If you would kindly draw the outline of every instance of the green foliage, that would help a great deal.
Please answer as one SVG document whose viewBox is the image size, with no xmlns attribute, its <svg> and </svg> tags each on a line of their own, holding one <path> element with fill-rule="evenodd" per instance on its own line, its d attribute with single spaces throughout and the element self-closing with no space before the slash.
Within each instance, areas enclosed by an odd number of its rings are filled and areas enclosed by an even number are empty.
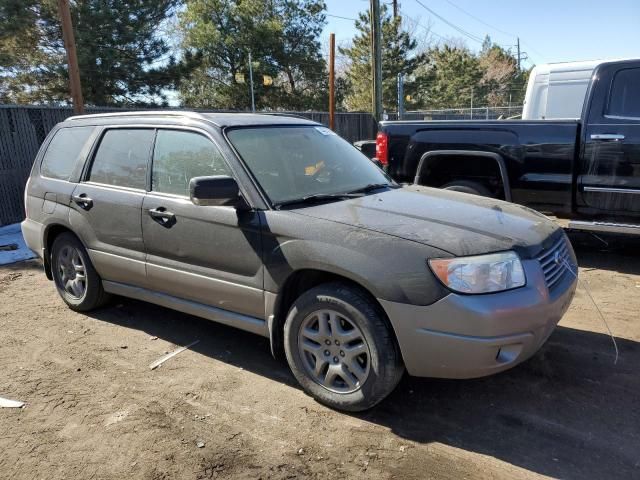
<svg viewBox="0 0 640 480">
<path fill-rule="evenodd" d="M 321 54 L 321 47 L 318 39 L 326 22 L 324 12 L 326 8 L 323 0 L 187 0 L 185 9 L 180 15 L 179 25 L 183 36 L 182 47 L 185 52 L 201 58 L 201 64 L 181 86 L 180 93 L 184 103 L 189 106 L 231 109 L 246 109 L 250 107 L 249 72 L 248 64 L 251 51 L 254 80 L 254 89 L 257 108 L 288 109 L 301 109 L 326 108 L 327 84 L 326 64 Z M 263 75 L 267 75 L 275 80 L 273 85 L 263 85 Z M 236 82 L 236 74 L 244 75 L 244 83 Z"/>
<path fill-rule="evenodd" d="M 454 46 L 445 45 L 430 49 L 427 54 L 429 63 L 420 67 L 416 75 L 416 83 L 418 87 L 418 92 L 415 103 L 421 108 L 433 109 L 466 106 L 470 105 L 472 96 L 476 105 L 484 104 L 484 92 L 479 88 L 483 73 L 481 69 L 479 58 L 467 49 Z"/>
<path fill-rule="evenodd" d="M 84 100 L 88 105 L 129 105 L 148 104 L 151 97 L 157 103 L 164 103 L 163 89 L 175 84 L 183 69 L 169 53 L 169 43 L 157 34 L 158 27 L 172 14 L 178 0 L 79 0 L 70 3 Z M 8 24 L 22 24 L 25 28 L 7 32 L 0 42 L 8 47 L 1 61 L 11 61 L 11 72 L 3 77 L 5 100 L 19 102 L 63 102 L 69 99 L 67 67 L 56 0 L 26 1 L 22 8 L 16 8 L 14 0 L 0 0 L 0 12 L 7 12 Z M 21 57 L 22 38 L 27 38 L 28 56 Z M 14 61 L 17 56 L 23 61 Z"/>
<path fill-rule="evenodd" d="M 383 108 L 388 111 L 395 111 L 397 107 L 397 75 L 402 72 L 406 79 L 404 89 L 406 95 L 415 95 L 417 86 L 411 80 L 411 76 L 419 65 L 423 64 L 427 60 L 423 54 L 414 54 L 418 43 L 403 29 L 400 17 L 394 19 L 384 3 L 381 7 L 381 27 L 382 46 Z M 370 12 L 361 12 L 356 22 L 357 34 L 353 39 L 350 47 L 340 48 L 339 52 L 349 58 L 350 64 L 346 77 L 349 88 L 346 94 L 345 103 L 349 110 L 372 111 L 372 73 L 370 47 Z"/>
</svg>

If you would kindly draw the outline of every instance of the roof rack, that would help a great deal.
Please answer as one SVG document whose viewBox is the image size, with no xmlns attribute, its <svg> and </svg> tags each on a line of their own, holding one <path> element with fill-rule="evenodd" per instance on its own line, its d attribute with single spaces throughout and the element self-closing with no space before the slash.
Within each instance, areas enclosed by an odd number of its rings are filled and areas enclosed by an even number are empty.
<svg viewBox="0 0 640 480">
<path fill-rule="evenodd" d="M 81 115 L 75 115 L 67 118 L 67 120 L 74 120 L 92 118 L 116 117 L 127 116 L 177 116 L 186 117 L 204 120 L 208 119 L 200 113 L 193 111 L 182 111 L 160 110 L 145 110 L 143 111 L 134 111 L 120 112 L 104 113 Z"/>
</svg>

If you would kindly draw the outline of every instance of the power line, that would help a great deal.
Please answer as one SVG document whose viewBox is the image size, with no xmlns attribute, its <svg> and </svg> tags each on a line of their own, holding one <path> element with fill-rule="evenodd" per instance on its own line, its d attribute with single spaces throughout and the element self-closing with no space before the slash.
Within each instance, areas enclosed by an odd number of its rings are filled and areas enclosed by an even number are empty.
<svg viewBox="0 0 640 480">
<path fill-rule="evenodd" d="M 468 16 L 474 19 L 480 23 L 500 33 L 504 34 L 508 36 L 517 37 L 515 34 L 507 32 L 487 23 L 478 17 L 474 15 L 467 11 L 450 0 L 444 0 L 455 8 L 464 13 Z"/>
<path fill-rule="evenodd" d="M 353 21 L 357 21 L 357 19 L 355 18 L 342 16 L 326 13 L 325 15 L 329 17 L 345 20 Z"/>
<path fill-rule="evenodd" d="M 415 0 L 417 3 L 434 16 L 454 29 L 465 36 L 479 43 L 483 44 L 483 39 L 472 34 L 454 24 L 431 9 L 425 5 L 419 0 Z"/>
</svg>

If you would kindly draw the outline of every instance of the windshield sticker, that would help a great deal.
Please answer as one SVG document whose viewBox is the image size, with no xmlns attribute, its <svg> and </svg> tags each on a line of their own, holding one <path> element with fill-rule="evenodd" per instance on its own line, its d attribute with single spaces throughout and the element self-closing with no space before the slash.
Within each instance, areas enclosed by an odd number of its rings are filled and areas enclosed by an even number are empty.
<svg viewBox="0 0 640 480">
<path fill-rule="evenodd" d="M 315 127 L 315 130 L 322 134 L 323 135 L 327 136 L 332 135 L 336 135 L 336 133 L 326 127 Z"/>
</svg>

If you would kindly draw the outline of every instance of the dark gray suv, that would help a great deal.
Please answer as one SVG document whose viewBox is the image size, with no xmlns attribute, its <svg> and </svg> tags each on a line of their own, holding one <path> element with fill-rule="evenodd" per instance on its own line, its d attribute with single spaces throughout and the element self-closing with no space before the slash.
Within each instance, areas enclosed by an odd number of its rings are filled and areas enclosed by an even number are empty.
<svg viewBox="0 0 640 480">
<path fill-rule="evenodd" d="M 21 226 L 27 243 L 43 260 L 46 275 L 53 280 L 63 300 L 74 310 L 87 311 L 103 305 L 111 294 L 137 298 L 253 332 L 270 338 L 273 354 L 284 351 L 290 367 L 305 391 L 329 406 L 354 411 L 370 408 L 394 390 L 405 369 L 410 375 L 467 379 L 503 371 L 532 356 L 543 344 L 569 306 L 576 286 L 576 259 L 564 232 L 542 215 L 524 207 L 471 195 L 423 187 L 398 185 L 351 145 L 320 124 L 292 117 L 244 114 L 205 114 L 170 111 L 72 117 L 53 128 L 37 156 L 25 194 L 27 218 Z"/>
</svg>

